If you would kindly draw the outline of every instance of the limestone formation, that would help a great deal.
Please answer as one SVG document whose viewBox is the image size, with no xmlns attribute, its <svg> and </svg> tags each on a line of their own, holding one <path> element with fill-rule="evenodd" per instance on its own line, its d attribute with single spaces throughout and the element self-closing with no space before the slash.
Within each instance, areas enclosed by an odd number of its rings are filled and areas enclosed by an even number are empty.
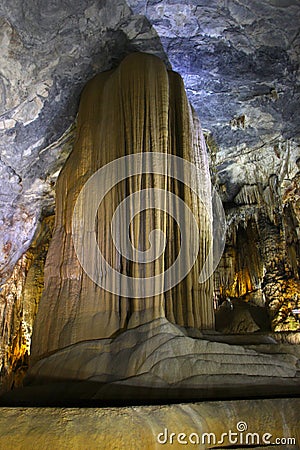
<svg viewBox="0 0 300 450">
<path fill-rule="evenodd" d="M 269 450 L 276 448 L 293 450 L 299 448 L 300 437 L 299 432 L 299 399 L 289 399 L 278 399 L 243 401 L 231 401 L 155 406 L 138 406 L 117 408 L 2 408 L 0 420 L 0 446 L 8 450 L 21 449 L 38 450 L 42 448 L 46 450 L 57 449 L 67 450 L 71 448 L 98 450 L 150 450 L 164 448 L 169 450 L 187 448 L 204 450 L 208 448 L 236 448 L 236 441 L 240 448 L 255 448 Z"/>
<path fill-rule="evenodd" d="M 45 288 L 40 304 L 33 337 L 32 357 L 36 359 L 82 341 L 109 337 L 125 329 L 159 317 L 166 317 L 172 322 L 184 326 L 206 329 L 213 328 L 212 280 L 199 284 L 198 277 L 207 258 L 211 242 L 211 223 L 205 206 L 210 207 L 210 183 L 206 151 L 199 123 L 187 100 L 181 78 L 173 72 L 168 72 L 161 61 L 152 55 L 133 54 L 125 59 L 117 70 L 101 74 L 89 82 L 82 95 L 77 124 L 78 133 L 74 149 L 59 177 L 56 189 L 56 224 L 46 263 L 45 274 Z M 115 269 L 130 277 L 141 278 L 164 274 L 178 256 L 179 250 L 188 255 L 191 250 L 191 239 L 195 239 L 188 216 L 184 217 L 184 227 L 179 229 L 174 220 L 167 212 L 154 209 L 160 206 L 155 201 L 137 216 L 130 225 L 130 238 L 134 246 L 141 251 L 146 251 L 149 234 L 155 228 L 165 233 L 167 243 L 165 251 L 160 258 L 156 247 L 153 263 L 142 264 L 130 261 L 116 251 L 110 232 L 112 216 L 119 204 L 127 197 L 143 188 L 149 193 L 151 188 L 159 188 L 182 197 L 198 221 L 200 236 L 200 250 L 195 265 L 187 276 L 171 290 L 166 291 L 163 287 L 169 280 L 161 276 L 162 290 L 155 297 L 139 298 L 125 298 L 111 293 L 95 284 L 81 267 L 75 252 L 72 231 L 73 210 L 80 191 L 89 178 L 100 168 L 122 156 L 141 152 L 157 152 L 179 156 L 196 164 L 198 189 L 202 194 L 202 201 L 195 198 L 189 189 L 170 177 L 143 173 L 143 165 L 138 166 L 138 175 L 117 184 L 107 196 L 98 210 L 97 223 L 98 244 L 107 262 Z M 91 233 L 94 229 L 84 229 L 88 225 L 81 206 L 78 213 L 82 233 Z M 126 233 L 126 214 L 122 215 L 117 234 Z M 96 265 L 96 257 L 90 249 L 87 256 L 91 265 Z M 174 210 L 180 211 L 180 204 L 174 203 Z M 99 267 L 99 274 L 105 271 L 104 267 Z M 165 206 L 167 211 L 169 201 L 166 197 Z"/>
<path fill-rule="evenodd" d="M 263 158 L 265 170 L 270 174 L 274 173 L 272 166 L 275 160 L 269 154 L 274 144 L 291 141 L 297 144 L 299 125 L 299 94 L 297 88 L 299 81 L 299 4 L 297 0 L 286 2 L 263 2 L 253 0 L 251 8 L 238 1 L 189 2 L 183 9 L 181 2 L 165 0 L 162 5 L 155 1 L 113 0 L 98 3 L 85 0 L 76 0 L 71 3 L 28 0 L 25 6 L 23 0 L 2 0 L 0 7 L 1 71 L 0 75 L 1 191 L 1 224 L 5 237 L 3 245 L 11 241 L 10 251 L 0 254 L 1 279 L 7 278 L 17 261 L 29 246 L 44 204 L 54 204 L 53 192 L 49 187 L 50 178 L 61 168 L 65 160 L 62 148 L 52 146 L 68 129 L 74 120 L 81 90 L 88 79 L 97 73 L 114 67 L 125 55 L 133 51 L 146 51 L 159 56 L 183 76 L 189 98 L 201 119 L 203 126 L 214 139 L 218 147 L 218 171 L 232 179 L 230 185 L 253 182 L 245 167 L 254 149 Z M 231 175 L 242 158 L 246 181 Z M 55 50 L 49 52 L 49 41 Z"/>
<path fill-rule="evenodd" d="M 45 272 L 45 286 L 34 327 L 31 364 L 24 391 L 11 397 L 28 401 L 33 392 L 43 402 L 110 401 L 156 400 L 200 399 L 210 397 L 236 396 L 237 385 L 240 396 L 263 396 L 275 392 L 285 394 L 299 392 L 299 349 L 277 344 L 275 340 L 259 336 L 251 344 L 251 340 L 228 339 L 213 331 L 212 278 L 199 285 L 198 275 L 207 257 L 212 231 L 209 220 L 209 176 L 205 150 L 199 124 L 188 103 L 180 77 L 172 72 L 168 72 L 160 60 L 152 55 L 134 54 L 126 58 L 118 69 L 100 74 L 89 82 L 83 93 L 79 111 L 75 146 L 60 175 L 57 184 L 56 224 L 48 254 Z M 138 191 L 142 187 L 150 189 L 157 187 L 182 195 L 199 222 L 200 249 L 198 258 L 192 270 L 176 287 L 153 297 L 139 298 L 123 298 L 101 287 L 88 276 L 79 262 L 80 255 L 74 250 L 77 229 L 81 230 L 88 248 L 87 259 L 90 264 L 97 267 L 102 279 L 109 276 L 88 239 L 96 226 L 98 243 L 110 265 L 128 275 L 139 277 L 164 272 L 168 264 L 172 263 L 185 234 L 192 237 L 189 219 L 185 219 L 179 240 L 175 225 L 164 210 L 161 215 L 154 213 L 155 203 L 128 227 L 132 243 L 140 250 L 147 250 L 147 239 L 151 230 L 159 226 L 166 234 L 169 244 L 165 248 L 165 259 L 159 257 L 145 268 L 139 263 L 125 261 L 124 254 L 115 250 L 110 234 L 110 225 L 113 213 L 126 196 Z M 196 164 L 202 202 L 197 201 L 187 189 L 161 175 L 145 173 L 142 165 L 138 175 L 117 183 L 100 205 L 97 214 L 90 223 L 87 218 L 90 202 L 100 188 L 102 180 L 92 185 L 93 189 L 77 207 L 83 188 L 98 169 L 127 154 L 137 155 L 142 151 L 143 155 L 150 153 L 176 154 Z M 247 310 L 241 308 L 242 314 L 233 314 L 236 319 L 229 331 L 234 333 L 253 332 L 260 328 Z M 251 287 L 251 279 L 259 266 L 254 257 L 253 262 L 240 278 L 239 295 L 247 293 Z M 107 173 L 103 184 L 109 184 L 109 177 L 121 176 L 113 171 Z M 126 223 L 126 213 L 131 217 L 130 211 L 124 211 L 122 219 Z M 119 233 L 125 233 L 120 224 Z"/>
<path fill-rule="evenodd" d="M 233 448 L 237 439 L 245 446 L 239 448 L 250 448 L 273 449 L 276 441 L 278 449 L 296 449 L 299 445 L 299 398 L 262 400 L 214 402 L 157 406 L 138 406 L 122 408 L 2 408 L 0 420 L 0 446 L 8 450 L 21 449 L 64 449 L 74 448 L 81 450 L 88 448 L 92 450 L 131 449 L 142 449 L 149 450 L 161 448 L 171 449 L 192 448 L 202 449 L 215 448 Z M 187 444 L 179 443 L 187 440 Z"/>
<path fill-rule="evenodd" d="M 28 361 L 30 353 L 32 330 L 39 302 L 44 286 L 44 265 L 52 233 L 54 221 L 54 216 L 49 216 L 43 220 L 30 247 L 17 264 L 10 279 L 2 287 L 0 294 L 0 308 L 2 316 L 6 319 L 1 324 L 2 331 L 0 341 L 1 346 L 0 361 L 0 371 L 1 375 L 0 388 L 1 393 L 21 385 L 28 367 Z"/>
<path fill-rule="evenodd" d="M 299 226 L 297 220 L 297 193 L 292 194 L 282 210 L 286 192 L 295 180 L 299 155 L 299 22 L 300 6 L 298 0 L 252 0 L 250 9 L 246 1 L 213 0 L 182 3 L 174 0 L 155 1 L 129 0 L 55 2 L 28 0 L 3 0 L 0 5 L 0 115 L 0 280 L 4 293 L 16 282 L 20 288 L 24 274 L 22 262 L 44 216 L 54 212 L 54 187 L 58 174 L 71 150 L 74 133 L 73 126 L 82 87 L 97 73 L 116 67 L 126 54 L 136 51 L 145 51 L 159 56 L 183 77 L 189 99 L 200 117 L 209 149 L 210 168 L 213 180 L 222 197 L 230 226 L 225 255 L 215 279 L 215 298 L 219 295 L 220 287 L 230 295 L 266 305 L 272 317 L 272 329 L 295 330 L 298 325 L 291 311 L 299 305 L 299 289 L 297 285 L 299 274 Z M 17 294 L 1 300 L 0 315 L 3 362 L 1 377 L 9 372 L 10 346 L 19 334 L 19 317 L 16 321 L 10 311 L 22 308 L 23 289 L 18 289 Z M 254 241 L 259 249 L 243 263 L 241 256 L 245 236 L 252 239 L 254 230 L 257 235 Z M 269 180 L 275 180 L 274 175 L 279 179 L 279 196 L 273 197 Z M 263 219 L 256 223 L 263 208 Z"/>
<path fill-rule="evenodd" d="M 190 331 L 172 324 L 165 319 L 161 318 L 126 331 L 111 339 L 96 339 L 76 343 L 37 361 L 29 371 L 23 393 L 16 390 L 15 395 L 6 397 L 8 401 L 20 401 L 27 405 L 36 404 L 77 404 L 84 400 L 92 402 L 132 402 L 194 400 L 209 398 L 233 398 L 287 394 L 299 392 L 299 361 L 300 355 L 299 346 L 291 347 L 287 344 L 278 345 L 274 339 L 264 339 L 259 335 L 249 348 L 241 344 L 246 342 L 251 343 L 251 339 L 239 341 L 237 337 L 226 342 L 226 337 L 215 334 L 198 334 L 198 337 L 188 337 Z M 59 382 L 61 386 L 52 383 Z"/>
<path fill-rule="evenodd" d="M 277 331 L 293 331 L 300 330 L 300 323 L 293 312 L 300 307 L 299 260 L 299 242 L 298 238 L 299 220 L 297 213 L 297 194 L 299 173 L 295 161 L 290 161 L 291 149 L 287 146 L 285 161 L 268 179 L 265 187 L 264 176 L 258 174 L 253 178 L 254 184 L 237 189 L 232 198 L 230 206 L 227 211 L 227 217 L 229 224 L 225 251 L 214 277 L 215 292 L 221 302 L 228 297 L 236 299 L 242 298 L 246 302 L 254 303 L 259 301 L 261 306 L 265 305 L 272 321 L 272 330 Z"/>
</svg>

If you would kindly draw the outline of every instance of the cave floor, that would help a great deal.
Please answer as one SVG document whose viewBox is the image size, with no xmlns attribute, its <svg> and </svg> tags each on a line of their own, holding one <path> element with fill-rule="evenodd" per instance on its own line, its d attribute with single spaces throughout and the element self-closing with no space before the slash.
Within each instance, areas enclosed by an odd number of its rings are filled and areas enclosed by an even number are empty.
<svg viewBox="0 0 300 450">
<path fill-rule="evenodd" d="M 162 448 L 173 449 L 187 448 L 208 449 L 272 449 L 276 445 L 277 450 L 299 449 L 300 437 L 299 422 L 300 398 L 279 398 L 278 399 L 226 400 L 213 402 L 187 403 L 165 405 L 94 408 L 31 408 L 25 407 L 1 408 L 0 423 L 0 448 L 11 450 L 19 449 L 24 450 L 61 450 L 73 448 L 77 450 L 126 450 L 149 450 Z M 186 440 L 185 445 L 179 441 Z"/>
</svg>

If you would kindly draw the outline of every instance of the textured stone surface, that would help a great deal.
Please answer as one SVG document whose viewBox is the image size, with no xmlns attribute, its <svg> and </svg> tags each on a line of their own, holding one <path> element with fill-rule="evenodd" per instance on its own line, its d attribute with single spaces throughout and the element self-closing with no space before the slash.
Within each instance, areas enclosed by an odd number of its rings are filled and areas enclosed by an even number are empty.
<svg viewBox="0 0 300 450">
<path fill-rule="evenodd" d="M 88 244 L 87 235 L 94 231 L 95 221 L 89 224 L 83 204 L 90 204 L 100 183 L 85 198 L 83 203 L 73 212 L 82 185 L 97 170 L 117 158 L 125 155 L 128 148 L 134 153 L 149 151 L 183 155 L 186 160 L 198 161 L 199 190 L 209 182 L 207 158 L 205 149 L 201 144 L 201 134 L 193 118 L 179 77 L 167 72 L 161 60 L 155 57 L 137 54 L 128 56 L 116 70 L 96 76 L 87 84 L 81 99 L 78 117 L 76 144 L 57 181 L 56 196 L 56 224 L 47 259 L 45 277 L 45 287 L 35 323 L 32 345 L 31 364 L 27 381 L 34 384 L 58 381 L 85 381 L 105 384 L 92 398 L 115 395 L 115 389 L 125 388 L 122 395 L 129 398 L 128 389 L 139 389 L 145 401 L 153 396 L 144 390 L 160 391 L 194 389 L 199 392 L 215 390 L 216 397 L 224 385 L 233 390 L 236 383 L 240 386 L 240 395 L 245 395 L 251 390 L 280 387 L 299 387 L 297 346 L 295 355 L 278 351 L 278 356 L 264 348 L 266 353 L 188 337 L 171 323 L 196 329 L 212 328 L 213 320 L 211 284 L 203 284 L 196 290 L 198 275 L 206 258 L 210 229 L 207 225 L 204 212 L 196 208 L 188 193 L 184 193 L 184 199 L 199 222 L 200 247 L 199 258 L 190 272 L 172 291 L 142 298 L 123 298 L 96 285 L 94 281 L 110 276 L 102 262 L 97 263 L 95 249 Z M 123 197 L 131 195 L 141 187 L 165 187 L 165 177 L 153 175 L 150 180 L 141 172 L 142 166 L 138 163 L 138 175 L 127 183 L 119 183 L 102 203 L 97 214 L 97 239 L 103 256 L 116 270 L 123 266 L 122 273 L 149 277 L 165 271 L 173 256 L 184 243 L 171 238 L 177 234 L 165 216 L 156 214 L 150 208 L 130 232 L 131 242 L 140 242 L 150 229 L 159 228 L 165 232 L 170 245 L 165 251 L 163 260 L 158 258 L 146 267 L 138 264 L 131 266 L 115 251 L 110 239 L 111 216 Z M 87 261 L 98 269 L 93 282 L 85 273 L 79 263 L 74 247 L 75 236 L 71 237 L 73 213 L 78 215 L 77 225 L 82 234 Z M 237 316 L 237 321 L 232 324 L 234 332 L 257 331 L 258 326 L 244 329 L 243 318 Z M 179 229 L 185 238 L 193 235 L 185 216 L 185 227 Z M 179 196 L 179 188 L 173 180 L 173 191 Z M 122 216 L 124 230 L 126 217 L 125 212 Z M 138 212 L 143 204 L 138 198 Z M 115 339 L 105 339 L 117 334 L 121 334 Z M 113 277 L 112 286 L 118 283 Z M 131 213 L 132 204 L 126 208 Z M 108 176 L 116 175 L 113 170 Z M 154 201 L 151 207 L 158 207 Z"/>
<path fill-rule="evenodd" d="M 125 54 L 138 49 L 159 55 L 183 76 L 189 97 L 197 111 L 204 127 L 210 152 L 213 178 L 218 185 L 233 229 L 257 218 L 262 205 L 264 216 L 269 219 L 268 230 L 272 228 L 274 236 L 267 240 L 270 246 L 261 250 L 269 264 L 267 278 L 259 276 L 265 269 L 259 266 L 251 285 L 258 291 L 265 286 L 270 302 L 274 293 L 288 299 L 288 309 L 275 304 L 275 311 L 283 320 L 282 329 L 292 323 L 291 309 L 299 304 L 299 294 L 293 281 L 290 285 L 281 277 L 295 277 L 299 271 L 299 208 L 296 160 L 299 156 L 299 0 L 252 1 L 250 6 L 246 0 L 163 1 L 115 0 L 107 2 L 80 1 L 3 1 L 0 6 L 0 107 L 0 281 L 7 280 L 20 257 L 30 245 L 41 215 L 54 211 L 54 182 L 71 149 L 74 136 L 73 125 L 82 86 L 95 74 L 116 65 Z M 240 265 L 234 263 L 223 280 L 231 289 L 237 277 L 239 286 L 248 286 L 249 276 L 237 275 Z M 269 179 L 275 173 L 280 181 L 280 197 L 273 203 Z M 21 268 L 19 274 L 15 273 L 8 283 L 23 277 Z M 1 316 L 2 335 L 8 319 Z M 228 241 L 229 249 L 234 245 L 234 231 Z M 280 256 L 276 250 L 276 236 L 280 238 Z M 286 216 L 277 205 L 286 204 Z M 273 221 L 282 215 L 275 228 Z"/>
<path fill-rule="evenodd" d="M 161 448 L 173 449 L 190 448 L 204 449 L 211 448 L 237 448 L 230 444 L 227 435 L 222 441 L 222 433 L 236 433 L 238 422 L 242 422 L 242 428 L 246 423 L 247 430 L 237 435 L 245 445 L 247 433 L 258 433 L 260 446 L 255 437 L 251 448 L 252 440 L 248 440 L 248 445 L 239 448 L 273 449 L 273 446 L 263 443 L 262 439 L 266 432 L 272 436 L 264 436 L 272 445 L 278 438 L 282 444 L 275 445 L 278 450 L 299 448 L 300 437 L 299 432 L 299 416 L 300 404 L 299 399 L 289 399 L 215 402 L 173 405 L 169 406 L 138 406 L 123 408 L 78 408 L 14 408 L 10 409 L 2 408 L 0 422 L 0 446 L 9 450 L 17 449 L 24 450 L 37 450 L 42 448 L 46 450 L 56 450 L 74 448 L 81 450 L 90 449 L 109 450 L 113 449 L 124 450 L 149 450 Z M 165 433 L 166 428 L 168 435 L 168 444 L 159 444 L 157 440 L 159 433 Z M 185 445 L 178 442 L 178 434 L 183 432 L 187 436 L 179 436 L 179 440 L 192 440 Z M 296 445 L 288 444 L 282 438 L 295 438 Z M 215 441 L 210 437 L 204 433 L 214 433 L 216 437 Z M 196 445 L 195 434 L 199 436 L 200 444 Z M 232 434 L 230 442 L 234 442 L 237 436 Z M 171 442 L 170 433 L 176 433 Z M 160 441 L 164 442 L 163 434 Z"/>
<path fill-rule="evenodd" d="M 52 234 L 54 220 L 54 216 L 44 218 L 38 229 L 35 237 L 30 247 L 17 263 L 12 274 L 7 283 L 3 284 L 0 293 L 0 314 L 2 318 L 0 342 L 0 393 L 22 384 L 22 380 L 28 367 L 28 359 L 30 352 L 32 329 L 39 302 L 44 286 L 44 268 L 45 260 Z"/>
<path fill-rule="evenodd" d="M 7 249 L 0 256 L 1 272 L 11 268 L 29 244 L 31 239 L 43 206 L 47 206 L 47 200 L 51 199 L 51 181 L 55 180 L 55 173 L 61 168 L 66 156 L 62 150 L 62 142 L 56 143 L 73 122 L 77 111 L 80 92 L 83 86 L 91 76 L 101 71 L 108 70 L 126 54 L 137 49 L 143 49 L 163 56 L 163 49 L 156 34 L 145 17 L 134 16 L 124 0 L 109 2 L 52 2 L 44 1 L 37 3 L 30 0 L 26 2 L 2 2 L 0 8 L 1 30 L 1 72 L 0 76 L 1 96 L 1 112 L 0 121 L 1 143 L 0 150 L 1 158 L 0 165 L 1 175 L 2 226 L 4 242 L 1 247 Z"/>
<path fill-rule="evenodd" d="M 299 128 L 299 74 L 298 70 L 299 50 L 298 24 L 300 7 L 298 2 L 251 2 L 251 9 L 246 2 L 216 0 L 208 2 L 147 2 L 115 0 L 111 2 L 34 2 L 29 0 L 25 2 L 2 2 L 0 7 L 1 25 L 1 168 L 2 227 L 4 234 L 0 259 L 3 276 L 10 270 L 29 244 L 43 205 L 54 199 L 49 186 L 50 178 L 63 164 L 61 145 L 54 144 L 74 120 L 80 92 L 86 82 L 93 74 L 110 68 L 127 53 L 134 50 L 147 51 L 169 59 L 174 68 L 183 76 L 190 99 L 197 110 L 204 127 L 212 132 L 217 145 L 228 155 L 234 150 L 238 150 L 238 155 L 250 149 L 278 139 L 296 139 Z"/>
<path fill-rule="evenodd" d="M 162 61 L 154 56 L 138 53 L 129 56 L 113 71 L 96 76 L 87 85 L 82 95 L 78 117 L 78 132 L 74 148 L 57 181 L 56 194 L 56 223 L 45 267 L 45 288 L 39 307 L 33 338 L 32 355 L 34 359 L 67 346 L 83 341 L 111 336 L 128 328 L 161 316 L 179 325 L 211 330 L 214 326 L 212 295 L 212 278 L 199 285 L 198 278 L 209 252 L 212 230 L 206 208 L 211 208 L 209 167 L 201 128 L 188 103 L 181 78 L 172 71 L 167 71 Z M 119 171 L 112 168 L 106 177 L 117 178 L 111 190 L 97 207 L 96 247 L 89 242 L 89 235 L 94 232 L 95 221 L 89 222 L 88 216 L 101 185 L 101 181 L 82 198 L 80 192 L 83 186 L 97 171 L 118 158 L 124 157 L 128 153 L 135 155 L 148 152 L 181 157 L 197 166 L 197 180 L 192 180 L 202 204 L 187 186 L 182 187 L 176 179 L 176 169 L 166 168 L 165 174 L 145 173 L 145 159 L 124 164 L 135 168 L 137 175 L 122 181 Z M 117 226 L 116 238 L 124 245 L 126 235 L 145 258 L 151 230 L 158 229 L 165 235 L 168 245 L 160 257 L 158 238 L 153 240 L 154 259 L 147 263 L 139 263 L 134 251 L 130 261 L 122 250 L 117 251 L 112 237 L 111 228 L 113 214 L 120 203 L 131 196 L 130 200 Z M 188 274 L 175 282 L 172 290 L 164 288 L 171 277 L 175 259 L 184 267 L 189 266 L 189 256 L 194 250 L 190 244 L 196 237 L 200 239 L 195 260 Z M 126 294 L 113 290 L 128 280 L 149 278 L 157 293 L 151 294 L 149 286 L 140 291 L 141 281 Z M 180 209 L 179 198 L 184 200 L 197 224 L 195 230 L 187 212 Z M 128 279 L 121 280 L 106 267 L 105 263 Z M 161 188 L 160 199 L 151 198 L 151 190 Z M 183 223 L 177 226 L 170 214 L 171 207 L 175 218 Z M 181 174 L 184 180 L 191 176 L 186 168 Z M 105 262 L 98 260 L 98 245 Z M 76 239 L 84 245 L 75 250 Z M 86 273 L 88 267 L 92 267 L 94 276 Z M 173 193 L 173 198 L 166 198 L 165 191 Z M 170 171 L 174 176 L 172 183 L 167 175 Z M 140 189 L 147 194 L 144 202 Z M 148 166 L 152 170 L 155 163 L 151 162 Z M 83 258 L 79 263 L 78 252 Z M 179 277 L 177 268 L 174 276 Z M 131 197 L 139 191 L 138 197 Z M 128 216 L 137 218 L 131 221 Z"/>
<path fill-rule="evenodd" d="M 144 14 L 150 21 L 160 37 L 165 50 L 174 69 L 179 71 L 184 79 L 191 102 L 196 106 L 204 128 L 210 129 L 222 147 L 233 148 L 243 145 L 253 147 L 282 134 L 287 138 L 295 138 L 299 131 L 299 120 L 296 116 L 299 102 L 299 71 L 299 22 L 300 6 L 297 0 L 285 3 L 255 0 L 251 2 L 233 0 L 193 1 L 182 2 L 170 0 L 159 2 L 145 2 L 137 0 L 128 0 L 130 5 L 135 13 Z"/>
<path fill-rule="evenodd" d="M 221 303 L 228 297 L 236 299 L 240 298 L 255 305 L 267 306 L 272 322 L 272 328 L 277 331 L 300 330 L 300 324 L 293 311 L 300 307 L 300 292 L 299 275 L 300 271 L 299 220 L 297 213 L 297 192 L 299 188 L 299 172 L 295 163 L 290 165 L 288 149 L 287 154 L 287 163 L 282 165 L 285 169 L 276 170 L 268 179 L 257 181 L 253 178 L 253 184 L 246 184 L 238 186 L 231 183 L 234 178 L 228 177 L 223 190 L 224 197 L 231 193 L 233 198 L 224 201 L 227 212 L 228 225 L 227 244 L 219 266 L 214 274 L 215 292 Z M 263 173 L 265 167 L 263 161 L 256 163 L 256 174 L 259 174 L 261 168 Z M 248 161 L 245 166 L 249 166 L 253 163 Z M 269 156 L 265 154 L 266 161 Z M 286 174 L 281 176 L 282 171 Z M 234 192 L 233 186 L 237 188 Z M 236 168 L 240 167 L 235 163 Z"/>
<path fill-rule="evenodd" d="M 186 330 L 170 323 L 165 319 L 158 319 L 151 322 L 123 332 L 117 338 L 92 340 L 71 345 L 35 363 L 28 372 L 26 384 L 35 385 L 58 382 L 86 381 L 94 385 L 94 392 L 92 396 L 87 392 L 82 395 L 82 399 L 139 399 L 143 401 L 154 399 L 160 394 L 163 399 L 172 398 L 187 399 L 191 396 L 198 399 L 213 396 L 221 397 L 226 396 L 269 395 L 273 393 L 287 393 L 291 389 L 300 389 L 299 359 L 300 355 L 299 346 L 269 344 L 253 346 L 249 349 L 242 345 L 232 345 L 214 341 L 214 335 L 209 342 L 205 336 L 197 339 L 188 337 Z M 76 401 L 76 389 L 69 398 Z M 43 398 L 41 393 L 36 399 Z"/>
</svg>

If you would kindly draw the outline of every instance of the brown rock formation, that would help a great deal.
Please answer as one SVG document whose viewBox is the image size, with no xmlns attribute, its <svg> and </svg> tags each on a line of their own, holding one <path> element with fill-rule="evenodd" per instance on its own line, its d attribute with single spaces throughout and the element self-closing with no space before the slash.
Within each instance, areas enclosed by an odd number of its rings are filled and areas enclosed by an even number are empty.
<svg viewBox="0 0 300 450">
<path fill-rule="evenodd" d="M 215 291 L 221 302 L 228 297 L 232 299 L 242 299 L 246 302 L 265 307 L 269 314 L 271 327 L 275 331 L 300 331 L 300 324 L 297 315 L 292 312 L 300 307 L 299 258 L 300 253 L 299 242 L 299 216 L 298 212 L 299 194 L 299 173 L 295 164 L 291 164 L 290 173 L 285 180 L 274 174 L 269 177 L 267 186 L 263 188 L 260 182 L 249 186 L 244 185 L 236 196 L 227 214 L 227 218 L 230 225 L 224 254 L 214 275 Z M 288 162 L 289 149 L 286 158 Z"/>
<path fill-rule="evenodd" d="M 44 283 L 44 266 L 54 223 L 54 216 L 49 216 L 44 218 L 29 249 L 21 258 L 16 265 L 12 275 L 1 288 L 0 295 L 0 316 L 3 317 L 1 324 L 1 332 L 0 343 L 1 347 L 0 360 L 0 392 L 8 390 L 14 387 L 20 386 L 28 366 L 28 359 L 30 352 L 32 329 L 38 306 L 42 294 Z"/>
<path fill-rule="evenodd" d="M 45 271 L 45 288 L 40 304 L 34 331 L 32 351 L 34 360 L 78 342 L 108 337 L 125 329 L 162 316 L 179 325 L 205 329 L 214 328 L 211 279 L 199 285 L 198 277 L 208 253 L 211 237 L 210 220 L 205 208 L 210 208 L 210 181 L 205 146 L 199 123 L 188 103 L 181 78 L 176 73 L 167 71 L 162 61 L 151 55 L 135 54 L 126 58 L 118 69 L 100 74 L 89 82 L 82 95 L 78 119 L 78 135 L 74 149 L 61 173 L 57 184 L 56 221 L 54 234 L 49 251 Z M 179 156 L 195 164 L 197 168 L 198 180 L 194 180 L 205 201 L 199 201 L 188 187 L 176 180 L 166 176 L 142 174 L 144 167 L 140 166 L 140 174 L 118 184 L 106 197 L 98 211 L 96 229 L 99 246 L 107 262 L 114 268 L 125 275 L 134 277 L 153 276 L 164 272 L 176 259 L 181 244 L 185 246 L 184 251 L 188 256 L 194 238 L 188 217 L 184 218 L 185 228 L 179 231 L 173 218 L 164 211 L 149 210 L 135 217 L 129 228 L 130 239 L 134 245 L 143 251 L 147 249 L 149 232 L 154 229 L 161 229 L 167 237 L 167 246 L 164 254 L 151 263 L 143 264 L 128 261 L 116 251 L 112 242 L 110 231 L 111 218 L 116 208 L 125 197 L 142 188 L 158 188 L 178 194 L 191 209 L 199 225 L 200 233 L 200 252 L 193 268 L 183 281 L 171 290 L 163 292 L 164 277 L 160 277 L 161 293 L 149 298 L 125 298 L 111 293 L 96 285 L 83 270 L 76 255 L 72 239 L 72 216 L 75 203 L 81 189 L 90 177 L 100 168 L 122 156 L 142 152 L 160 152 Z M 88 256 L 93 266 L 97 258 L 91 250 Z M 85 218 L 76 218 L 82 221 L 82 230 L 86 225 Z M 174 211 L 179 210 L 179 205 L 175 202 Z M 121 223 L 120 234 L 126 232 Z M 104 269 L 100 267 L 100 272 L 105 279 Z M 91 229 L 83 232 L 95 232 Z"/>
<path fill-rule="evenodd" d="M 132 402 L 188 400 L 197 400 L 207 398 L 234 398 L 242 396 L 252 397 L 299 392 L 299 369 L 298 365 L 300 354 L 299 346 L 289 346 L 289 344 L 277 344 L 272 338 L 259 336 L 254 339 L 251 348 L 244 347 L 245 340 L 230 339 L 226 343 L 226 337 L 210 333 L 206 335 L 201 334 L 196 338 L 189 337 L 187 331 L 169 322 L 164 317 L 125 331 L 115 338 L 92 340 L 78 343 L 60 350 L 36 362 L 30 370 L 27 379 L 28 383 L 44 386 L 29 386 L 24 389 L 24 393 L 16 391 L 11 399 L 24 400 L 25 404 L 53 404 L 76 403 L 83 399 L 93 402 Z M 50 384 L 54 381 L 60 381 L 64 387 Z M 246 342 L 250 345 L 251 339 L 247 338 Z M 81 393 L 84 386 L 86 391 Z"/>
</svg>

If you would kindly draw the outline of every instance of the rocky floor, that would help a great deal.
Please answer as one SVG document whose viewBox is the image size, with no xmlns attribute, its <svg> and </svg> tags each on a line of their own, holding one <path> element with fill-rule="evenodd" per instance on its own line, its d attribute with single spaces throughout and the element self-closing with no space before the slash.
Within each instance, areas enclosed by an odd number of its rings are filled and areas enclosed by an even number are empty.
<svg viewBox="0 0 300 450">
<path fill-rule="evenodd" d="M 300 398 L 211 402 L 156 406 L 137 406 L 116 408 L 2 408 L 0 419 L 0 447 L 9 450 L 61 450 L 73 448 L 79 450 L 93 449 L 106 450 L 151 450 L 163 448 L 172 449 L 210 449 L 224 448 L 231 449 L 273 449 L 275 444 L 277 450 L 299 449 L 300 442 L 299 425 Z"/>
</svg>

